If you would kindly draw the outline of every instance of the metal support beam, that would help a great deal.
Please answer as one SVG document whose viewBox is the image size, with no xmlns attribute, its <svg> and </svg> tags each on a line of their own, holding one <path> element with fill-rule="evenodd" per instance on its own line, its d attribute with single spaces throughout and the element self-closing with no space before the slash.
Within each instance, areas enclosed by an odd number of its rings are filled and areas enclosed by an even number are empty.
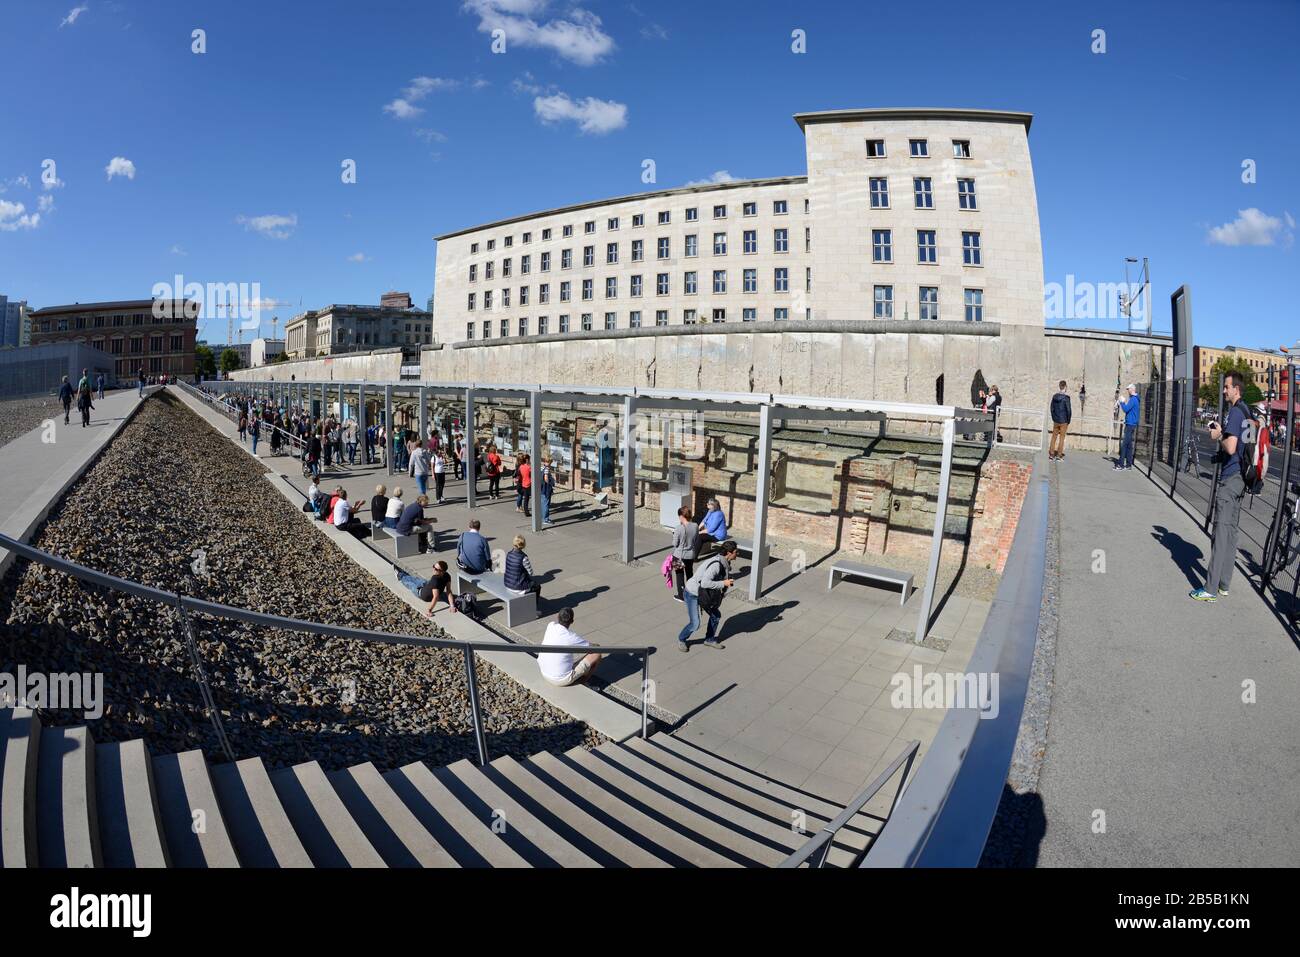
<svg viewBox="0 0 1300 957">
<path fill-rule="evenodd" d="M 344 416 L 344 406 L 345 402 L 344 387 L 343 383 L 341 381 L 338 385 L 338 419 L 341 424 Z"/>
<path fill-rule="evenodd" d="M 624 563 L 632 562 L 635 545 L 635 487 L 637 438 L 635 420 L 637 405 L 636 397 L 629 395 L 624 398 L 623 411 L 622 446 L 624 450 L 623 483 L 623 534 L 622 559 Z"/>
<path fill-rule="evenodd" d="M 365 400 L 366 384 L 363 380 L 358 386 L 358 430 L 357 437 L 361 452 L 363 464 L 368 464 L 367 459 L 366 433 L 368 426 L 366 405 Z"/>
<path fill-rule="evenodd" d="M 418 416 L 418 427 L 419 433 L 418 438 L 419 444 L 422 448 L 427 442 L 428 438 L 428 413 L 426 389 L 422 386 L 417 390 L 419 403 Z"/>
<path fill-rule="evenodd" d="M 773 410 L 772 405 L 763 405 L 760 410 L 759 433 L 758 437 L 755 509 L 752 558 L 749 585 L 749 599 L 756 602 L 761 593 L 763 572 L 766 564 L 767 550 L 766 533 L 767 529 L 769 488 L 771 469 L 771 445 Z"/>
<path fill-rule="evenodd" d="M 542 532 L 541 488 L 539 467 L 542 459 L 541 451 L 542 394 L 534 389 L 529 396 L 529 426 L 531 469 L 530 507 L 532 512 L 532 532 Z"/>
<path fill-rule="evenodd" d="M 392 453 L 394 432 L 393 425 L 393 409 L 392 405 L 393 393 L 393 385 L 386 385 L 384 396 L 385 405 L 384 422 L 384 459 L 387 464 L 387 474 L 391 475 L 395 474 L 394 457 Z"/>
<path fill-rule="evenodd" d="M 955 420 L 949 419 L 943 422 L 943 446 L 933 534 L 929 562 L 922 600 L 917 623 L 915 642 L 920 645 L 928 636 L 932 607 L 939 565 L 949 493 L 953 445 L 955 436 Z"/>
<path fill-rule="evenodd" d="M 476 507 L 476 491 L 477 479 L 474 468 L 475 462 L 474 398 L 474 389 L 465 389 L 465 425 L 463 430 L 465 447 L 465 454 L 463 465 L 466 486 L 467 506 L 471 510 Z"/>
</svg>

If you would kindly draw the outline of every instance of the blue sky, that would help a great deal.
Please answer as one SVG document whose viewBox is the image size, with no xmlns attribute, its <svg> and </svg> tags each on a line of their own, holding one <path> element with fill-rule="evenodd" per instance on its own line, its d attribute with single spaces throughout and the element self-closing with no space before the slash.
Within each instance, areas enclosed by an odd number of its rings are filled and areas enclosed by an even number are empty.
<svg viewBox="0 0 1300 957">
<path fill-rule="evenodd" d="M 1118 282 L 1125 256 L 1150 256 L 1155 283 L 1155 328 L 1168 329 L 1168 295 L 1179 282 L 1191 283 L 1198 343 L 1277 346 L 1300 338 L 1295 306 L 1297 186 L 1300 2 L 929 3 L 595 0 L 510 0 L 199 2 L 152 0 L 6 0 L 0 10 L 4 78 L 0 94 L 0 293 L 41 304 L 142 297 L 178 273 L 187 281 L 259 284 L 268 319 L 331 302 L 375 302 L 386 288 L 408 290 L 421 305 L 432 291 L 435 234 L 509 215 L 725 175 L 744 178 L 805 173 L 803 138 L 790 116 L 799 111 L 875 106 L 955 106 L 1029 111 L 1047 282 Z M 655 187 L 640 182 L 645 158 L 657 163 Z M 790 52 L 794 29 L 806 30 L 807 53 Z M 491 29 L 505 30 L 506 52 L 491 51 Z M 356 160 L 357 182 L 340 181 L 345 159 Z M 192 53 L 194 29 L 206 31 L 206 53 Z M 1254 160 L 1256 183 L 1242 183 L 1242 161 Z M 1122 326 L 1118 321 L 1074 320 L 1072 326 Z M 223 340 L 224 318 L 200 331 Z M 1105 53 L 1092 53 L 1097 29 L 1105 30 Z M 58 182 L 41 182 L 47 158 Z"/>
</svg>

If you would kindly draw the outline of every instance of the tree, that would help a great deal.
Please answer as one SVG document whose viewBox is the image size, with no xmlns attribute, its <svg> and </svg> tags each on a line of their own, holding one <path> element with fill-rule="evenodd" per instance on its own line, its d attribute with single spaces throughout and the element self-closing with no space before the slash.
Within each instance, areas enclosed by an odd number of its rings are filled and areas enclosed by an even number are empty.
<svg viewBox="0 0 1300 957">
<path fill-rule="evenodd" d="M 214 378 L 216 374 L 216 360 L 210 347 L 204 344 L 200 344 L 195 346 L 195 372 L 206 378 Z"/>
<path fill-rule="evenodd" d="M 240 368 L 241 364 L 239 353 L 234 348 L 226 348 L 221 354 L 219 362 L 221 371 L 223 375 L 227 375 L 231 372 Z"/>
<path fill-rule="evenodd" d="M 1198 397 L 1205 404 L 1216 407 L 1219 399 L 1219 386 L 1220 376 L 1234 371 L 1242 374 L 1244 383 L 1243 398 L 1249 405 L 1262 401 L 1263 397 L 1262 391 L 1254 382 L 1255 375 L 1244 357 L 1233 357 L 1224 355 L 1219 358 L 1209 372 L 1198 391 Z"/>
</svg>

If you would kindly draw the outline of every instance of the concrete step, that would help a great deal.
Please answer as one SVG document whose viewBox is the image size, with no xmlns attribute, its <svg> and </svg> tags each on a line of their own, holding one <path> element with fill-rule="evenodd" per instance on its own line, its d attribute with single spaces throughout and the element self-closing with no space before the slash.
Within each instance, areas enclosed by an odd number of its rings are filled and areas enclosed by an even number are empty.
<svg viewBox="0 0 1300 957">
<path fill-rule="evenodd" d="M 592 780 L 671 829 L 677 830 L 694 842 L 703 845 L 740 866 L 765 866 L 780 856 L 768 848 L 750 841 L 709 817 L 698 813 L 688 805 L 663 795 L 622 771 L 615 765 L 581 748 L 573 748 L 560 758 Z"/>
<path fill-rule="evenodd" d="M 554 789 L 568 794 L 588 812 L 600 818 L 605 825 L 620 832 L 627 839 L 666 859 L 675 866 L 690 867 L 736 867 L 736 861 L 702 844 L 691 835 L 666 825 L 628 802 L 623 795 L 602 786 L 583 774 L 572 764 L 552 754 L 544 752 L 533 756 L 526 764 Z"/>
<path fill-rule="evenodd" d="M 809 813 L 827 821 L 832 820 L 844 809 L 841 805 L 785 784 L 760 773 L 740 767 L 721 757 L 668 734 L 658 734 L 651 737 L 650 743 L 708 771 L 742 786 L 755 789 L 777 801 L 793 807 L 804 807 Z M 857 851 L 865 847 L 880 827 L 880 822 L 859 813 L 837 836 L 836 845 Z M 835 863 L 839 856 L 833 851 L 830 862 Z"/>
<path fill-rule="evenodd" d="M 0 867 L 38 867 L 36 797 L 37 771 L 42 727 L 38 714 L 27 708 L 0 708 Z"/>
<path fill-rule="evenodd" d="M 421 823 L 463 867 L 527 867 L 529 863 L 504 841 L 496 835 L 439 780 L 423 762 L 415 762 L 385 774 L 384 778 Z"/>
<path fill-rule="evenodd" d="M 102 859 L 98 831 L 95 780 L 94 740 L 86 726 L 45 728 L 41 735 L 36 794 L 37 840 L 40 867 L 75 868 L 100 867 Z"/>
<path fill-rule="evenodd" d="M 628 839 L 582 808 L 572 795 L 553 788 L 532 770 L 531 766 L 519 763 L 507 754 L 493 761 L 483 772 L 507 793 L 529 808 L 533 814 L 603 867 L 668 868 L 669 863 Z"/>
<path fill-rule="evenodd" d="M 543 822 L 521 803 L 512 798 L 468 760 L 463 759 L 433 772 L 493 833 L 499 835 L 533 867 L 597 867 L 596 862 Z"/>
<path fill-rule="evenodd" d="M 327 776 L 341 800 L 376 849 L 390 867 L 459 867 L 457 863 L 425 828 L 397 795 L 372 763 L 367 763 L 331 772 Z"/>
<path fill-rule="evenodd" d="M 386 867 L 384 860 L 368 839 L 337 794 L 318 762 L 310 761 L 274 772 L 269 776 L 282 804 L 316 867 Z"/>
<path fill-rule="evenodd" d="M 153 783 L 152 764 L 144 739 L 98 744 L 95 750 L 99 828 L 104 867 L 135 867 L 164 868 L 170 865 Z"/>
<path fill-rule="evenodd" d="M 240 867 L 240 862 L 213 786 L 206 759 L 199 749 L 181 753 L 160 755 L 152 759 L 154 785 L 167 849 L 173 867 L 214 868 Z"/>
<path fill-rule="evenodd" d="M 261 758 L 253 757 L 236 762 L 217 765 L 212 772 L 213 784 L 241 862 L 247 867 L 288 868 L 312 866 L 312 861 L 283 807 Z"/>
<path fill-rule="evenodd" d="M 775 853 L 787 856 L 807 842 L 807 837 L 794 830 L 789 821 L 778 823 L 740 804 L 728 800 L 709 788 L 677 775 L 647 760 L 632 749 L 620 744 L 607 743 L 598 748 L 595 753 L 666 797 L 689 805 L 699 813 L 713 819 L 722 825 L 759 843 L 768 845 Z"/>
</svg>

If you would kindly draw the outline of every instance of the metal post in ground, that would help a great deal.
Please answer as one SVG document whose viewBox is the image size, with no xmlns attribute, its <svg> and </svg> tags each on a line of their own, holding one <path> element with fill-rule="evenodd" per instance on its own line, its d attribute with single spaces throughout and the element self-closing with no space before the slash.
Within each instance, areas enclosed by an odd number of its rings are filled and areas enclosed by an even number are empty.
<svg viewBox="0 0 1300 957">
<path fill-rule="evenodd" d="M 393 409 L 392 405 L 393 389 L 392 384 L 386 384 L 384 398 L 385 403 L 384 422 L 384 455 L 387 466 L 387 474 L 391 475 L 395 474 L 394 457 L 392 453 L 394 432 L 393 423 Z"/>
<path fill-rule="evenodd" d="M 1215 505 L 1222 467 L 1221 456 L 1216 453 L 1214 475 L 1212 482 L 1210 498 L 1207 506 L 1204 530 L 1209 533 L 1214 517 Z M 1218 422 L 1221 429 L 1226 425 L 1224 418 L 1224 374 L 1220 373 L 1218 379 Z"/>
<path fill-rule="evenodd" d="M 465 426 L 463 432 L 465 449 L 462 463 L 466 487 L 467 507 L 473 510 L 476 506 L 477 476 L 475 470 L 476 465 L 474 418 L 475 414 L 474 405 L 474 389 L 466 389 L 465 394 Z"/>
<path fill-rule="evenodd" d="M 488 763 L 488 756 L 481 712 L 476 674 L 474 668 L 474 653 L 472 649 L 467 647 L 464 651 L 468 690 L 471 706 L 471 717 L 478 754 L 479 765 L 485 767 Z"/>
</svg>

